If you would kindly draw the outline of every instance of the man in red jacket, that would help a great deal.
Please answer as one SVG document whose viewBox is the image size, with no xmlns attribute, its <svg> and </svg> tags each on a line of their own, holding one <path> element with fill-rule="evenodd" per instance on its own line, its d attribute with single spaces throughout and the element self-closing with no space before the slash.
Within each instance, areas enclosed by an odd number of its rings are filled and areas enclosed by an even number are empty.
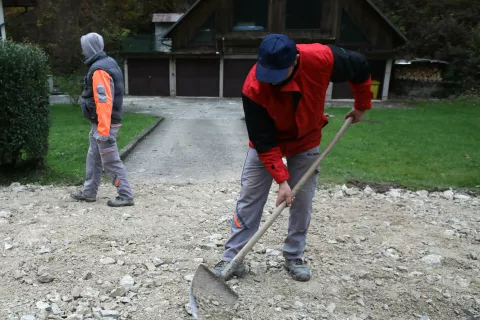
<svg viewBox="0 0 480 320">
<path fill-rule="evenodd" d="M 230 238 L 226 242 L 222 260 L 211 270 L 218 275 L 243 247 L 258 229 L 273 179 L 279 186 L 276 206 L 285 200 L 290 208 L 289 227 L 283 250 L 285 261 L 284 267 L 295 280 L 307 282 L 310 278 L 310 270 L 303 258 L 312 209 L 312 203 L 317 184 L 317 175 L 314 174 L 297 194 L 294 202 L 291 196 L 291 189 L 319 156 L 319 146 L 322 135 L 322 128 L 329 123 L 324 113 L 325 96 L 330 82 L 348 82 L 354 94 L 354 107 L 346 114 L 345 118 L 354 117 L 353 123 L 361 121 L 366 110 L 372 108 L 371 75 L 367 61 L 363 55 L 337 47 L 318 44 L 296 44 L 288 36 L 277 34 L 269 34 L 262 42 L 259 48 L 258 62 L 252 69 L 247 77 L 242 90 L 246 125 L 250 141 L 241 179 L 241 192 L 232 221 Z M 242 262 L 231 274 L 242 278 L 248 271 Z M 283 163 L 282 156 L 287 158 L 287 166 Z"/>
</svg>

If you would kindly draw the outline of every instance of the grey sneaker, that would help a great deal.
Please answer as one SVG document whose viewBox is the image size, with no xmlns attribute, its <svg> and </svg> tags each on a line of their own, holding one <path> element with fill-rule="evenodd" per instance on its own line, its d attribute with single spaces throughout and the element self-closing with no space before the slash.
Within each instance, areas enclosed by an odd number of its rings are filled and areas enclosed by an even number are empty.
<svg viewBox="0 0 480 320">
<path fill-rule="evenodd" d="M 248 270 L 245 264 L 241 262 L 227 279 L 225 279 L 226 281 L 230 279 L 234 276 L 241 278 L 245 276 L 248 272 Z M 211 271 L 218 277 L 221 277 L 222 272 L 229 263 L 228 261 L 220 260 Z"/>
<path fill-rule="evenodd" d="M 129 200 L 130 199 L 125 199 L 119 196 L 117 196 L 115 200 L 109 200 L 107 203 L 108 206 L 113 207 L 134 206 L 134 202 L 133 199 Z"/>
<path fill-rule="evenodd" d="M 286 260 L 284 266 L 285 269 L 287 270 L 294 280 L 299 281 L 307 281 L 310 279 L 311 275 L 310 270 L 306 262 L 305 262 L 301 259 L 295 259 L 291 260 Z"/>
<path fill-rule="evenodd" d="M 79 201 L 94 202 L 96 201 L 96 199 L 95 197 L 91 197 L 87 196 L 81 191 L 75 191 L 70 194 L 72 198 Z"/>
</svg>

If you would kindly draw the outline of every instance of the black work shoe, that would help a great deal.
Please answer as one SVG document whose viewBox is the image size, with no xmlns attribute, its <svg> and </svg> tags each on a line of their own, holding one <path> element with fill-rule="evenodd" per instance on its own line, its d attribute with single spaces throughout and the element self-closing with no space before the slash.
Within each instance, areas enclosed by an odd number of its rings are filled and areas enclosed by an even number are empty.
<svg viewBox="0 0 480 320">
<path fill-rule="evenodd" d="M 79 201 L 94 202 L 96 201 L 96 198 L 94 197 L 87 196 L 81 191 L 74 191 L 76 192 L 72 192 L 70 195 L 72 198 Z"/>
<path fill-rule="evenodd" d="M 241 278 L 245 276 L 248 272 L 246 265 L 243 262 L 237 265 L 237 266 L 231 274 L 225 281 L 229 280 L 230 279 L 234 276 Z M 218 277 L 221 277 L 222 273 L 226 266 L 230 263 L 229 261 L 221 260 L 215 266 L 211 271 Z"/>
<path fill-rule="evenodd" d="M 107 203 L 108 206 L 113 207 L 134 206 L 134 202 L 133 199 L 125 199 L 119 196 L 114 200 L 109 200 Z"/>
<path fill-rule="evenodd" d="M 309 268 L 306 262 L 305 262 L 301 259 L 294 259 L 290 260 L 286 260 L 284 266 L 284 267 L 289 273 L 294 280 L 299 281 L 307 281 L 311 278 L 311 273 Z"/>
</svg>

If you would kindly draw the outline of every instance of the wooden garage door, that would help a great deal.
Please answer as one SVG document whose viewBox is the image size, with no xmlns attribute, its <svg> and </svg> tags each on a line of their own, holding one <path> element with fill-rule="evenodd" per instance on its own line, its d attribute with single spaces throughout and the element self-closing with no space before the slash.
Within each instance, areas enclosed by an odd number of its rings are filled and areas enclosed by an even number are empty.
<svg viewBox="0 0 480 320">
<path fill-rule="evenodd" d="M 203 96 L 210 97 L 219 97 L 219 59 L 185 59 L 176 58 L 176 96 L 194 96 L 199 97 Z"/>
<path fill-rule="evenodd" d="M 380 81 L 380 85 L 378 94 L 377 99 L 381 99 L 382 95 L 384 78 L 385 74 L 386 62 L 385 60 L 368 60 L 372 76 L 372 80 Z M 332 99 L 353 99 L 354 97 L 350 87 L 348 83 L 335 83 L 333 86 Z"/>
<path fill-rule="evenodd" d="M 169 59 L 128 59 L 129 93 L 130 95 L 145 96 L 170 96 L 169 71 Z"/>
<path fill-rule="evenodd" d="M 224 97 L 242 97 L 242 88 L 245 80 L 248 74 L 251 69 L 255 64 L 257 60 L 251 59 L 224 59 Z"/>
</svg>

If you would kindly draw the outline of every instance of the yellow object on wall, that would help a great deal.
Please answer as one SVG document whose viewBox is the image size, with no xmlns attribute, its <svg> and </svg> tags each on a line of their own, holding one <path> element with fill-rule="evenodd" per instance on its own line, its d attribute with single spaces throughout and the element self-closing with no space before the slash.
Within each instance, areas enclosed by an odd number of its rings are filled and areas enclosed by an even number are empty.
<svg viewBox="0 0 480 320">
<path fill-rule="evenodd" d="M 374 80 L 372 80 L 371 89 L 372 94 L 373 92 L 373 99 L 377 99 L 380 85 L 381 84 L 380 81 Z"/>
</svg>

